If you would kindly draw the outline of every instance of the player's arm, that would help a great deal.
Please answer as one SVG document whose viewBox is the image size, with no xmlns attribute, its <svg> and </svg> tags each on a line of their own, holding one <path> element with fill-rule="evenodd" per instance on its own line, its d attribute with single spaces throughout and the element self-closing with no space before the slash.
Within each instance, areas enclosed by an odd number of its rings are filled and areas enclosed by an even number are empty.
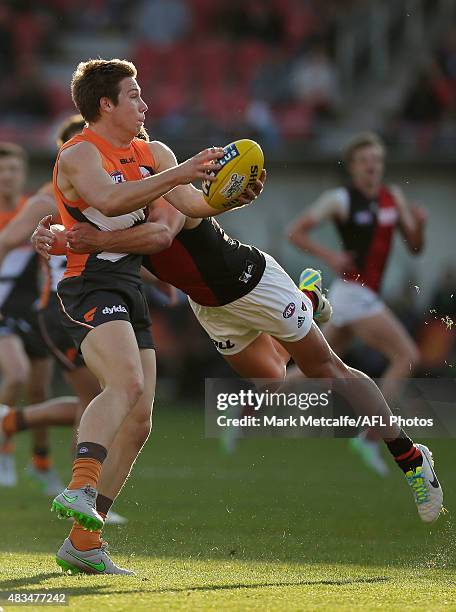
<svg viewBox="0 0 456 612">
<path fill-rule="evenodd" d="M 219 169 L 216 160 L 223 156 L 223 149 L 215 147 L 201 152 L 181 164 L 162 167 L 158 173 L 144 179 L 136 181 L 131 181 L 115 184 L 108 173 L 103 167 L 101 157 L 97 149 L 91 143 L 83 142 L 66 149 L 61 153 L 58 164 L 58 175 L 57 180 L 59 189 L 64 193 L 73 193 L 75 198 L 80 197 L 88 204 L 108 216 L 116 216 L 134 211 L 147 205 L 152 201 L 180 185 L 185 185 L 194 180 L 203 179 L 216 180 L 207 174 L 208 170 Z M 207 211 L 208 205 L 204 202 Z"/>
<path fill-rule="evenodd" d="M 183 227 L 186 217 L 161 198 L 154 203 L 149 215 L 148 222 L 128 229 L 103 232 L 86 223 L 76 223 L 66 234 L 68 246 L 73 251 L 79 253 L 90 253 L 104 251 L 121 253 L 150 254 L 159 252 L 169 247 L 177 234 Z"/>
<path fill-rule="evenodd" d="M 317 227 L 328 220 L 344 219 L 346 217 L 348 210 L 347 204 L 341 196 L 341 190 L 327 190 L 300 216 L 296 220 L 292 222 L 288 229 L 288 238 L 292 244 L 305 253 L 309 253 L 321 259 L 337 272 L 342 273 L 349 270 L 353 265 L 353 258 L 351 253 L 341 252 L 336 252 L 326 247 L 319 242 L 311 238 L 310 233 Z"/>
<path fill-rule="evenodd" d="M 402 190 L 397 186 L 392 186 L 391 191 L 395 199 L 399 216 L 399 228 L 409 250 L 413 254 L 418 254 L 423 250 L 425 242 L 425 226 L 427 219 L 426 211 L 422 208 L 416 205 L 409 204 Z"/>
<path fill-rule="evenodd" d="M 164 195 L 165 199 L 177 209 L 189 217 L 196 218 L 201 218 L 215 216 L 225 211 L 212 208 L 204 199 L 202 191 L 189 184 L 181 184 Z M 169 172 L 174 168 L 178 167 L 176 158 L 173 152 L 167 146 L 162 143 L 157 141 L 153 141 L 149 145 L 157 165 L 157 171 L 161 173 Z M 256 182 L 252 189 L 248 188 L 239 199 L 239 203 L 236 207 L 247 205 L 255 199 L 261 194 L 266 176 L 264 169 L 262 175 Z M 207 178 L 207 176 L 199 177 L 200 178 Z"/>
<path fill-rule="evenodd" d="M 7 225 L 0 233 L 0 263 L 10 251 L 29 241 L 38 223 L 43 216 L 48 215 L 54 215 L 57 217 L 58 213 L 55 201 L 49 189 L 45 187 L 36 194 L 28 199 L 25 204 L 18 213 Z"/>
</svg>

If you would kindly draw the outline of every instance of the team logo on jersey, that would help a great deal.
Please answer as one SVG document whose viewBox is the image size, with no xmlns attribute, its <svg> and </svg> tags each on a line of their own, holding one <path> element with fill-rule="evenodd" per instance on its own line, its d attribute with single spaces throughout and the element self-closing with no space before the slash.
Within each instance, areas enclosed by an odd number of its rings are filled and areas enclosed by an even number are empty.
<svg viewBox="0 0 456 612">
<path fill-rule="evenodd" d="M 359 225 L 367 225 L 373 222 L 374 217 L 373 213 L 369 210 L 362 210 L 355 213 L 354 218 L 355 223 Z"/>
<path fill-rule="evenodd" d="M 300 328 L 301 328 L 305 320 L 305 317 L 302 316 L 298 316 L 297 321 L 297 327 Z"/>
<path fill-rule="evenodd" d="M 394 207 L 389 207 L 387 208 L 383 208 L 379 210 L 378 215 L 378 223 L 383 226 L 390 226 L 395 224 L 398 216 L 397 211 Z"/>
<path fill-rule="evenodd" d="M 289 318 L 295 313 L 296 307 L 295 303 L 291 302 L 285 308 L 283 312 L 283 318 Z"/>
<path fill-rule="evenodd" d="M 244 270 L 238 280 L 246 284 L 251 280 L 254 272 L 256 268 L 256 264 L 252 262 L 247 260 L 246 262 L 246 266 Z"/>
<path fill-rule="evenodd" d="M 84 314 L 83 317 L 86 322 L 90 322 L 93 321 L 96 313 L 97 307 L 95 307 L 91 309 Z"/>
<path fill-rule="evenodd" d="M 114 183 L 118 184 L 124 182 L 126 182 L 126 180 L 122 172 L 117 170 L 111 172 L 110 175 Z"/>
</svg>

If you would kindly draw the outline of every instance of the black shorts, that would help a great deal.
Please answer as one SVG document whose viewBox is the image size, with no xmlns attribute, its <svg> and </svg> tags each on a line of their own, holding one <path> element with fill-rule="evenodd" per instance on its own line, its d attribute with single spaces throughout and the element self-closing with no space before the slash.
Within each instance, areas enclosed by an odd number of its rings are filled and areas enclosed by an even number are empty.
<svg viewBox="0 0 456 612">
<path fill-rule="evenodd" d="M 141 282 L 118 279 L 114 277 L 101 280 L 88 278 L 82 276 L 68 278 L 61 281 L 58 286 L 58 296 L 60 300 L 61 318 L 64 327 L 70 335 L 78 350 L 85 337 L 92 329 L 110 321 L 119 320 L 129 321 L 133 328 L 139 349 L 154 349 L 154 344 L 151 332 L 151 322 L 147 303 Z"/>
<path fill-rule="evenodd" d="M 84 360 L 78 351 L 71 337 L 63 325 L 61 318 L 59 303 L 56 293 L 52 292 L 49 297 L 48 305 L 38 311 L 38 323 L 42 337 L 55 361 L 66 371 L 72 371 L 85 366 Z"/>
<path fill-rule="evenodd" d="M 29 311 L 22 311 L 18 308 L 11 312 L 3 312 L 0 319 L 0 337 L 5 337 L 14 335 L 20 338 L 24 346 L 25 351 L 30 359 L 43 359 L 49 356 L 49 352 L 47 347 L 40 332 L 38 322 L 37 313 L 31 305 Z"/>
</svg>

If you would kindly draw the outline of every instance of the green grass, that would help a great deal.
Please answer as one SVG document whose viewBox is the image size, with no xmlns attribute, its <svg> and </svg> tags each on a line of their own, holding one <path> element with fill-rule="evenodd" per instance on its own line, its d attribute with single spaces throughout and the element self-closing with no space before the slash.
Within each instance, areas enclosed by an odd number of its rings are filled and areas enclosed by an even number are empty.
<svg viewBox="0 0 456 612">
<path fill-rule="evenodd" d="M 155 430 L 115 508 L 131 520 L 127 526 L 106 528 L 105 532 L 114 560 L 137 571 L 137 577 L 67 576 L 60 574 L 53 557 L 70 526 L 49 513 L 49 502 L 22 476 L 20 490 L 0 490 L 0 590 L 42 592 L 45 588 L 69 593 L 70 605 L 62 610 L 267 610 L 456 610 L 456 538 L 452 517 L 456 506 L 453 440 L 434 440 L 431 444 L 445 490 L 448 513 L 432 527 L 420 522 L 404 479 L 394 465 L 391 476 L 383 480 L 365 471 L 348 449 L 345 440 L 245 439 L 234 456 L 222 455 L 217 441 L 204 439 L 202 414 L 192 409 L 176 409 L 159 402 L 155 420 Z M 61 430 L 54 435 L 56 457 L 69 475 L 69 433 Z M 23 468 L 27 459 L 28 438 L 24 434 L 18 439 L 18 464 Z"/>
</svg>

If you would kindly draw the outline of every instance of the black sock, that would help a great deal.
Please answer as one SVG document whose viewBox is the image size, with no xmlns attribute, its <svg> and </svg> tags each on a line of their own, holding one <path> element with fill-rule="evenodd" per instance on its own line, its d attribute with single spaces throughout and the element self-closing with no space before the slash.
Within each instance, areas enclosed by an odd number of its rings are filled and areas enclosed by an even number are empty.
<svg viewBox="0 0 456 612">
<path fill-rule="evenodd" d="M 386 445 L 400 468 L 405 472 L 418 467 L 422 465 L 422 455 L 418 448 L 414 445 L 412 440 L 408 437 L 402 429 L 401 430 L 399 436 L 395 439 L 390 441 L 386 441 Z"/>
<path fill-rule="evenodd" d="M 102 463 L 105 459 L 107 455 L 107 449 L 103 446 L 97 443 L 91 442 L 82 442 L 77 445 L 75 459 L 94 459 Z"/>
<path fill-rule="evenodd" d="M 46 457 L 49 455 L 49 448 L 44 446 L 34 446 L 33 449 L 33 454 L 37 456 L 45 458 Z"/>
<path fill-rule="evenodd" d="M 23 410 L 15 410 L 16 427 L 16 431 L 22 431 L 28 429 L 28 424 L 25 419 Z"/>
<path fill-rule="evenodd" d="M 114 502 L 115 501 L 101 494 L 98 494 L 96 500 L 96 510 L 106 516 L 108 513 L 111 507 Z"/>
</svg>

